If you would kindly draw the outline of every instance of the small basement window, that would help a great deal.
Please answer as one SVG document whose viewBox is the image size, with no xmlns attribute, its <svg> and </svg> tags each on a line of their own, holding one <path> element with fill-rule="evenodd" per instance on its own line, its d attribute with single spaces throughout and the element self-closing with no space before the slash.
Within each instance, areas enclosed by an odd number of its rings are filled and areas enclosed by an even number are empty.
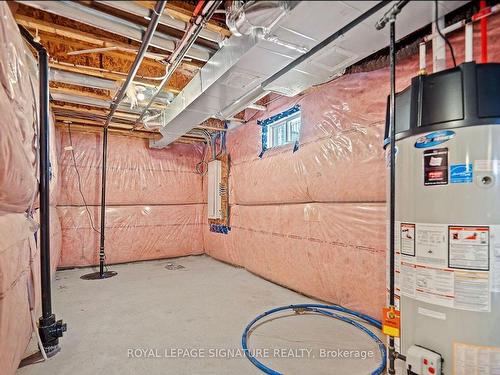
<svg viewBox="0 0 500 375">
<path fill-rule="evenodd" d="M 300 106 L 297 105 L 292 108 L 260 122 L 262 129 L 263 152 L 264 151 L 271 148 L 293 143 L 297 144 L 299 140 L 301 125 L 301 115 Z"/>
</svg>

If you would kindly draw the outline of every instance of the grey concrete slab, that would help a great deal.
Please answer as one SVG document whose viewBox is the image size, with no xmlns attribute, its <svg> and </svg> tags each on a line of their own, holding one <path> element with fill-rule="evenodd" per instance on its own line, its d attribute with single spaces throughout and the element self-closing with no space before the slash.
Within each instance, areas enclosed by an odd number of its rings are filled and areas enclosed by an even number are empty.
<svg viewBox="0 0 500 375">
<path fill-rule="evenodd" d="M 105 280 L 84 281 L 79 278 L 91 269 L 58 270 L 53 287 L 54 310 L 68 325 L 68 330 L 61 342 L 62 352 L 48 361 L 20 368 L 16 375 L 157 374 L 261 374 L 240 352 L 241 334 L 247 323 L 263 311 L 278 306 L 300 303 L 318 302 L 258 277 L 240 268 L 236 268 L 204 256 L 195 256 L 175 259 L 118 265 L 110 268 L 119 272 L 117 277 Z M 366 334 L 343 322 L 326 317 L 313 315 L 296 315 L 292 313 L 279 318 L 269 319 L 254 330 L 250 337 L 250 346 L 268 366 L 287 374 L 368 374 L 376 367 L 380 357 L 377 347 Z M 164 267 L 171 262 L 182 265 L 183 269 L 168 270 Z M 338 351 L 351 350 L 350 359 Z M 368 358 L 371 351 L 374 358 Z"/>
</svg>

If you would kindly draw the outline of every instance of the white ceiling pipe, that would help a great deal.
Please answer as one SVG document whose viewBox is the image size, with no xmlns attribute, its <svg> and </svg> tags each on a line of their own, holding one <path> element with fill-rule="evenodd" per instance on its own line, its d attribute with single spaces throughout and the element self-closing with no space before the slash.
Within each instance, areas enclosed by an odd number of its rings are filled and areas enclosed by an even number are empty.
<svg viewBox="0 0 500 375">
<path fill-rule="evenodd" d="M 419 45 L 419 69 L 420 73 L 425 74 L 426 68 L 426 46 L 425 42 L 421 42 Z"/>
<path fill-rule="evenodd" d="M 445 40 L 441 37 L 437 31 L 438 26 L 440 30 L 444 29 L 445 24 L 443 14 L 439 18 L 432 23 L 432 29 L 433 33 L 439 35 L 432 39 L 432 45 L 433 67 L 433 72 L 435 73 L 446 69 L 446 47 Z M 434 8 L 438 7 L 438 0 L 434 4 Z"/>
<path fill-rule="evenodd" d="M 70 72 L 56 69 L 52 68 L 49 72 L 49 80 L 53 82 L 58 82 L 80 86 L 89 87 L 97 89 L 112 90 L 117 90 L 118 86 L 115 81 L 103 78 L 96 77 L 79 73 Z"/>
<path fill-rule="evenodd" d="M 465 62 L 470 62 L 474 60 L 473 53 L 474 44 L 473 41 L 473 24 L 472 22 L 465 24 Z"/>
<path fill-rule="evenodd" d="M 266 111 L 267 109 L 267 107 L 266 106 L 253 103 L 247 106 L 248 109 L 252 109 L 260 111 Z"/>
</svg>

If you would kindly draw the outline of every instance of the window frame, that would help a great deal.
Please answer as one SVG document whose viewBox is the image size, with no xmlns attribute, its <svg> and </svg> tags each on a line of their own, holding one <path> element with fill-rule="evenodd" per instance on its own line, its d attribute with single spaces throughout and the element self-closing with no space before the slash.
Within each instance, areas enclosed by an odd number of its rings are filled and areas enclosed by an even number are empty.
<svg viewBox="0 0 500 375">
<path fill-rule="evenodd" d="M 298 147 L 302 123 L 302 116 L 299 104 L 283 112 L 259 122 L 258 123 L 262 128 L 262 155 L 266 150 L 273 149 L 292 144 L 294 144 L 294 152 Z M 281 133 L 278 137 L 277 133 L 281 131 L 277 129 L 282 129 Z M 294 127 L 298 127 L 295 131 Z"/>
</svg>

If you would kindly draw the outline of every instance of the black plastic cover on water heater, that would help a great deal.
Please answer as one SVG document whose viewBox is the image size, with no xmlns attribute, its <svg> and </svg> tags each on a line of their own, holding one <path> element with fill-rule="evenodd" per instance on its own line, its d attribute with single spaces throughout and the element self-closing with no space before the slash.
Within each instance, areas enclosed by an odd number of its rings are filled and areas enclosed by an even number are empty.
<svg viewBox="0 0 500 375">
<path fill-rule="evenodd" d="M 477 125 L 500 124 L 500 63 L 477 64 L 469 61 L 454 68 L 427 75 L 420 75 L 413 78 L 410 86 L 401 92 L 396 94 L 396 140 L 424 132 Z M 384 145 L 389 142 L 389 111 L 387 111 Z"/>
</svg>

